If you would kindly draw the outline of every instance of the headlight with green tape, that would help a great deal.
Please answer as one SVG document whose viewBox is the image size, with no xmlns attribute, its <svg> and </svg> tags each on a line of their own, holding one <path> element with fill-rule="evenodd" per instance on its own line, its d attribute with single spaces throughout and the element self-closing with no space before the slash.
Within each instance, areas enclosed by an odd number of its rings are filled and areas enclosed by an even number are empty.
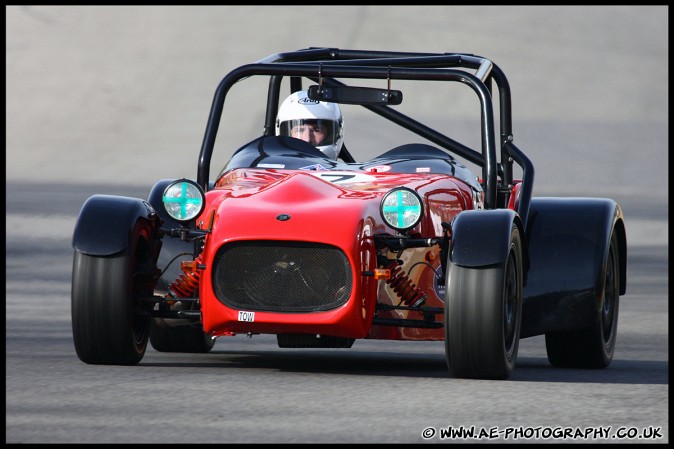
<svg viewBox="0 0 674 449">
<path fill-rule="evenodd" d="M 411 229 L 417 225 L 423 215 L 423 206 L 421 198 L 414 190 L 404 187 L 397 187 L 388 192 L 383 198 L 380 205 L 381 216 L 390 227 L 400 232 L 405 232 Z"/>
<path fill-rule="evenodd" d="M 171 218 L 179 222 L 187 222 L 192 220 L 199 216 L 205 207 L 205 196 L 201 187 L 193 181 L 186 179 L 180 179 L 169 184 L 164 191 L 162 198 L 163 207 Z"/>
</svg>

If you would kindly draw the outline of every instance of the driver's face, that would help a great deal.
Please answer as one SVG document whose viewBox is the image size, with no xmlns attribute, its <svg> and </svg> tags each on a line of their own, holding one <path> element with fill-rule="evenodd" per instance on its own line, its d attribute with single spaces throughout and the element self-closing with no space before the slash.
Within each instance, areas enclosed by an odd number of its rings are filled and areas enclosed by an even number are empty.
<svg viewBox="0 0 674 449">
<path fill-rule="evenodd" d="M 296 138 L 301 139 L 312 144 L 313 145 L 317 146 L 325 139 L 326 135 L 326 131 L 325 127 L 319 124 L 304 124 L 293 127 L 290 132 L 290 136 Z"/>
</svg>

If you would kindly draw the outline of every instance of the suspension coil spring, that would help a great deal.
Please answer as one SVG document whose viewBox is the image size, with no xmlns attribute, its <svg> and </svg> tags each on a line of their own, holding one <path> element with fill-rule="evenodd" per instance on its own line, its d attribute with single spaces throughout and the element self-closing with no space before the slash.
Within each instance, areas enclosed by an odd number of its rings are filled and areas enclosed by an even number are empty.
<svg viewBox="0 0 674 449">
<path fill-rule="evenodd" d="M 192 297 L 199 285 L 200 274 L 197 270 L 193 271 L 192 268 L 187 268 L 197 266 L 199 260 L 195 260 L 194 262 L 181 264 L 181 268 L 183 271 L 169 287 L 169 291 L 174 297 L 183 298 L 187 298 Z"/>
<path fill-rule="evenodd" d="M 415 283 L 411 280 L 407 274 L 403 272 L 398 263 L 398 260 L 394 260 L 388 267 L 391 273 L 391 277 L 386 282 L 401 299 L 405 305 L 413 307 L 419 307 L 427 300 L 426 296 Z"/>
<path fill-rule="evenodd" d="M 182 298 L 186 298 L 191 297 L 197 288 L 199 284 L 199 273 L 191 273 L 189 274 L 182 274 L 170 285 L 169 290 L 177 297 Z"/>
</svg>

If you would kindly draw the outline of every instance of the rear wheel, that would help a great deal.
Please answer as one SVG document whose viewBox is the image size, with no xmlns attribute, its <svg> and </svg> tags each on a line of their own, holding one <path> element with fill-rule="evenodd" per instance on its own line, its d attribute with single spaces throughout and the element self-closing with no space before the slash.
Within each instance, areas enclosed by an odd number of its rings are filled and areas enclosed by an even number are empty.
<svg viewBox="0 0 674 449">
<path fill-rule="evenodd" d="M 126 250 L 112 256 L 91 256 L 75 251 L 73 263 L 71 307 L 73 338 L 76 351 L 79 359 L 88 364 L 119 365 L 135 365 L 144 357 L 150 330 L 150 309 L 140 302 L 139 298 L 152 296 L 154 289 L 154 276 L 156 268 L 152 259 L 151 242 L 152 229 L 150 224 L 140 220 L 132 230 L 129 245 Z"/>
<path fill-rule="evenodd" d="M 514 224 L 511 229 L 509 251 L 506 259 L 502 265 L 485 268 L 471 268 L 448 264 L 445 311 L 445 344 L 447 362 L 452 375 L 461 378 L 503 379 L 510 376 L 514 369 L 518 351 L 521 322 L 523 279 L 522 246 L 519 230 Z"/>
<path fill-rule="evenodd" d="M 590 328 L 584 330 L 549 333 L 545 335 L 548 360 L 553 366 L 575 368 L 605 368 L 611 363 L 615 349 L 619 303 L 619 250 L 616 236 L 612 235 L 611 242 L 606 263 L 604 277 L 603 296 L 595 320 Z"/>
</svg>

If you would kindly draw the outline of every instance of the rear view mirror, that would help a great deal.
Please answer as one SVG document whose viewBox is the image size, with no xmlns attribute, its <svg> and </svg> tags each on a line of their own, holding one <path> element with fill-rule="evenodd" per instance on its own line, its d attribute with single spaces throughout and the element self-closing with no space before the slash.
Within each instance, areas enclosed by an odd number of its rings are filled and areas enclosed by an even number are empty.
<svg viewBox="0 0 674 449">
<path fill-rule="evenodd" d="M 309 87 L 308 92 L 308 97 L 313 100 L 345 104 L 374 104 L 397 105 L 401 104 L 403 96 L 402 91 L 396 90 L 363 87 L 343 86 L 329 87 L 314 85 Z"/>
</svg>

